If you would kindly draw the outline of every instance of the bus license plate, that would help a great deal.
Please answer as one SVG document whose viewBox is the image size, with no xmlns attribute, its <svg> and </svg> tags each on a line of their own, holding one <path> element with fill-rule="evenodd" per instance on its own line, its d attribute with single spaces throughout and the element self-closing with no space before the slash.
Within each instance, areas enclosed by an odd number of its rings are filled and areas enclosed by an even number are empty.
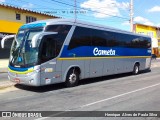
<svg viewBox="0 0 160 120">
<path fill-rule="evenodd" d="M 16 83 L 20 83 L 20 79 L 19 78 L 15 78 L 14 80 Z"/>
</svg>

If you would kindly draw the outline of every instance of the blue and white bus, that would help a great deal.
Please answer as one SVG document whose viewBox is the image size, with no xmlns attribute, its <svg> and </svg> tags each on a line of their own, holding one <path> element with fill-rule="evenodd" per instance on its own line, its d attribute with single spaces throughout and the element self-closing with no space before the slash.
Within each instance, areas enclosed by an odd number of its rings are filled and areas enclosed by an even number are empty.
<svg viewBox="0 0 160 120">
<path fill-rule="evenodd" d="M 135 34 L 129 32 L 98 25 L 93 24 L 84 22 L 65 19 L 52 19 L 48 20 L 39 21 L 35 22 L 21 26 L 14 40 L 11 48 L 9 64 L 8 69 L 8 77 L 11 81 L 16 82 L 20 84 L 35 86 L 40 86 L 64 82 L 67 87 L 72 87 L 78 84 L 78 81 L 85 78 L 90 78 L 110 75 L 129 72 L 133 72 L 133 74 L 138 74 L 140 70 L 150 69 L 151 63 L 151 38 L 146 36 Z"/>
</svg>

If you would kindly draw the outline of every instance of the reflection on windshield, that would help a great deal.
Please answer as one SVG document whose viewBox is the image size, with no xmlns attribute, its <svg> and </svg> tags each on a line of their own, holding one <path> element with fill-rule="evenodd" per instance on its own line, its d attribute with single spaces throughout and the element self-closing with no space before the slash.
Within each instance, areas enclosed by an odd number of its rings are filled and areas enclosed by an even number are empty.
<svg viewBox="0 0 160 120">
<path fill-rule="evenodd" d="M 31 41 L 34 35 L 38 33 L 42 32 L 42 29 L 35 29 L 37 30 L 31 29 L 33 30 L 20 30 L 17 35 L 14 41 L 13 42 L 11 49 L 10 62 L 11 65 L 14 66 L 20 66 L 27 67 L 32 66 L 38 62 L 38 48 L 32 48 L 31 43 Z"/>
<path fill-rule="evenodd" d="M 69 25 L 48 25 L 44 30 L 46 32 L 57 32 L 57 34 L 48 34 L 43 36 L 39 42 L 39 44 L 36 48 L 32 46 L 31 42 L 34 35 L 43 31 L 43 29 L 44 28 L 38 29 L 39 28 L 29 29 L 20 29 L 12 45 L 11 50 L 10 61 L 10 65 L 16 67 L 31 67 L 38 64 L 41 64 L 49 60 L 53 59 L 58 56 L 65 40 L 65 39 L 69 32 L 71 28 L 71 26 Z"/>
</svg>

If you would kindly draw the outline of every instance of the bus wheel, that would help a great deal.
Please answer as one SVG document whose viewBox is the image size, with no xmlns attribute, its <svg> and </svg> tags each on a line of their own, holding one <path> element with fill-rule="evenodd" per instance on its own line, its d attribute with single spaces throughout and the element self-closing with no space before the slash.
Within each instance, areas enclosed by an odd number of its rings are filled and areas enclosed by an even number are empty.
<svg viewBox="0 0 160 120">
<path fill-rule="evenodd" d="M 77 85 L 79 80 L 79 74 L 77 70 L 75 69 L 70 69 L 67 74 L 66 80 L 65 83 L 66 87 L 73 87 Z"/>
<path fill-rule="evenodd" d="M 133 74 L 136 75 L 139 73 L 139 64 L 135 64 L 133 70 Z"/>
</svg>

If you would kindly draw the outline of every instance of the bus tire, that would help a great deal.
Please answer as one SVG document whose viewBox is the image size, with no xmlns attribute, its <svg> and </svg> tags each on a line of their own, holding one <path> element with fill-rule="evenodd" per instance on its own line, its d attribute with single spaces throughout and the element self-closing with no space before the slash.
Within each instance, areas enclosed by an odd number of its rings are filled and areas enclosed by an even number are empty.
<svg viewBox="0 0 160 120">
<path fill-rule="evenodd" d="M 139 73 L 139 64 L 135 64 L 133 70 L 133 74 L 136 75 Z"/>
<path fill-rule="evenodd" d="M 66 77 L 65 86 L 68 87 L 73 87 L 77 85 L 79 80 L 79 72 L 75 69 L 73 68 L 69 70 Z"/>
</svg>

